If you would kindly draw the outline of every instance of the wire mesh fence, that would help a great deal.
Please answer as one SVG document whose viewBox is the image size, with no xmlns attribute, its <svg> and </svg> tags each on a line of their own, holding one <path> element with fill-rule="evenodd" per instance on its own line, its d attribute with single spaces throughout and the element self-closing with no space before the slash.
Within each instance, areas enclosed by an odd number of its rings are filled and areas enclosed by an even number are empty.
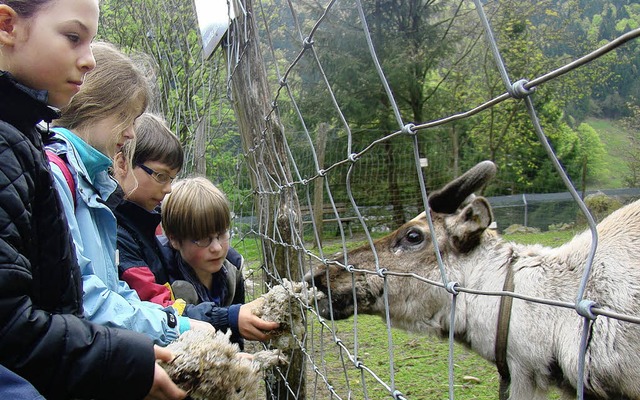
<svg viewBox="0 0 640 400">
<path fill-rule="evenodd" d="M 447 177 L 446 168 L 439 170 L 432 166 L 424 173 L 423 162 L 440 149 L 420 145 L 428 141 L 430 129 L 473 117 L 504 102 L 514 101 L 524 104 L 544 152 L 551 160 L 578 210 L 583 213 L 594 236 L 590 252 L 585 260 L 583 281 L 574 294 L 575 302 L 526 297 L 529 301 L 577 310 L 583 321 L 584 331 L 573 339 L 579 349 L 574 366 L 577 370 L 576 394 L 582 399 L 584 391 L 583 371 L 593 308 L 585 314 L 589 299 L 583 298 L 597 243 L 594 221 L 549 144 L 532 98 L 537 87 L 591 61 L 640 34 L 634 31 L 578 60 L 540 76 L 514 82 L 509 76 L 482 4 L 478 1 L 473 4 L 505 88 L 504 92 L 493 96 L 484 103 L 463 111 L 422 123 L 407 122 L 395 100 L 374 47 L 362 4 L 357 1 L 351 5 L 357 10 L 363 37 L 361 45 L 369 51 L 372 74 L 380 83 L 380 90 L 393 111 L 395 121 L 387 121 L 388 131 L 362 141 L 363 136 L 351 131 L 347 111 L 340 108 L 339 87 L 334 87 L 319 54 L 325 49 L 314 41 L 323 24 L 335 17 L 347 15 L 339 2 L 329 2 L 317 20 L 301 21 L 303 12 L 291 3 L 281 4 L 292 15 L 293 33 L 299 44 L 283 65 L 281 56 L 271 59 L 274 87 L 270 95 L 271 109 L 265 119 L 291 113 L 296 124 L 305 128 L 298 136 L 287 134 L 285 127 L 274 140 L 281 140 L 285 153 L 271 153 L 279 158 L 273 170 L 256 168 L 264 162 L 254 156 L 272 145 L 267 127 L 263 127 L 262 141 L 254 142 L 247 155 L 248 169 L 260 183 L 254 186 L 257 208 L 253 210 L 261 223 L 254 234 L 272 246 L 265 246 L 265 271 L 275 280 L 312 273 L 316 264 L 333 265 L 350 274 L 354 283 L 353 299 L 359 299 L 355 284 L 362 275 L 373 274 L 382 278 L 380 300 L 387 306 L 382 314 L 387 333 L 388 375 L 376 366 L 366 365 L 358 349 L 365 339 L 358 330 L 359 307 L 353 308 L 353 331 L 346 334 L 354 337 L 348 342 L 343 339 L 344 334 L 337 331 L 333 316 L 327 321 L 317 301 L 310 300 L 307 336 L 298 338 L 303 360 L 312 372 L 312 389 L 305 394 L 315 398 L 369 398 L 372 388 L 371 380 L 379 384 L 390 398 L 406 398 L 403 388 L 396 386 L 392 321 L 396 321 L 389 306 L 391 268 L 378 261 L 371 234 L 375 217 L 369 212 L 374 209 L 372 202 L 386 207 L 391 202 L 383 196 L 396 190 L 406 190 L 410 192 L 400 204 L 393 204 L 381 213 L 398 223 L 406 219 L 403 213 L 428 209 L 428 191 Z M 312 239 L 307 241 L 296 219 L 299 208 L 296 201 L 312 210 L 327 202 L 332 206 L 343 250 L 347 251 L 348 235 L 336 205 L 344 202 L 351 206 L 350 215 L 355 216 L 364 231 L 375 261 L 373 269 L 361 270 L 345 261 L 331 260 L 324 252 L 322 230 L 317 225 L 322 218 L 313 219 Z M 342 156 L 334 160 L 324 154 L 325 143 L 309 126 L 302 108 L 304 104 L 292 89 L 295 85 L 304 85 L 303 75 L 315 73 L 323 87 L 314 93 L 327 96 L 331 115 L 342 141 Z M 440 287 L 450 293 L 450 326 L 455 326 L 456 301 L 460 293 L 471 293 L 486 296 L 521 297 L 506 290 L 498 293 L 478 291 L 461 286 L 445 273 L 443 261 L 438 259 L 442 277 L 435 281 L 412 273 L 398 275 Z M 385 166 L 402 168 L 401 181 L 388 180 L 377 186 L 367 174 L 376 168 L 372 165 L 385 159 L 393 161 L 396 154 L 389 150 L 396 144 L 414 158 L 406 167 L 391 162 Z M 266 54 L 275 55 L 280 48 L 273 43 L 283 39 L 266 16 L 271 14 L 263 11 Z M 450 399 L 455 397 L 454 365 L 455 361 L 454 334 L 451 330 L 448 360 L 450 375 L 448 392 Z M 297 399 L 305 396 L 298 385 L 287 385 L 286 393 Z M 241 54 L 242 44 L 258 38 L 244 37 L 242 41 L 236 38 L 234 55 Z M 291 250 L 288 257 L 278 258 L 274 246 Z M 331 360 L 339 360 L 339 370 L 327 368 Z M 287 266 L 273 265 L 275 259 L 288 261 Z M 281 378 L 288 376 L 283 369 Z M 430 213 L 426 215 L 431 227 Z M 634 315 L 627 318 L 635 322 Z"/>
<path fill-rule="evenodd" d="M 506 196 L 488 197 L 493 209 L 497 229 L 501 232 L 513 225 L 518 225 L 529 228 L 533 228 L 543 231 L 572 227 L 579 228 L 586 221 L 570 192 L 559 192 L 561 193 L 526 194 Z M 588 191 L 585 195 L 590 196 L 600 194 L 616 200 L 619 206 L 630 203 L 640 198 L 640 191 L 636 187 L 626 189 L 606 189 L 594 191 Z"/>
<path fill-rule="evenodd" d="M 549 113 L 547 93 L 562 90 L 566 75 L 596 62 L 640 35 L 640 30 L 633 30 L 604 45 L 584 52 L 585 56 L 560 66 L 534 63 L 534 56 L 517 65 L 514 59 L 529 49 L 496 40 L 496 30 L 513 33 L 513 20 L 498 18 L 500 6 L 524 2 L 415 2 L 411 17 L 427 11 L 440 22 L 442 38 L 454 34 L 469 38 L 464 45 L 452 40 L 450 58 L 435 57 L 441 49 L 439 41 L 428 48 L 414 47 L 409 39 L 395 43 L 392 49 L 375 47 L 381 24 L 361 1 L 296 2 L 294 1 L 232 2 L 235 16 L 220 50 L 208 61 L 194 43 L 195 17 L 181 22 L 176 6 L 168 2 L 139 2 L 130 11 L 155 29 L 132 34 L 146 38 L 146 52 L 159 55 L 156 63 L 168 71 L 160 89 L 166 102 L 160 106 L 176 129 L 184 124 L 183 140 L 187 143 L 191 160 L 202 160 L 215 170 L 210 177 L 233 176 L 236 185 L 223 187 L 233 200 L 239 251 L 243 251 L 243 242 L 257 240 L 261 255 L 260 266 L 247 280 L 256 295 L 285 279 L 300 280 L 321 265 L 337 267 L 355 282 L 365 276 L 377 276 L 381 281 L 379 301 L 385 306 L 377 325 L 370 325 L 365 307 L 355 307 L 346 324 L 331 316 L 325 318 L 317 299 L 291 306 L 303 308 L 307 317 L 305 335 L 294 337 L 298 346 L 290 355 L 291 363 L 266 375 L 265 397 L 274 398 L 334 398 L 339 399 L 412 398 L 412 382 L 399 378 L 400 370 L 411 369 L 411 346 L 419 346 L 420 339 L 403 336 L 393 327 L 389 294 L 393 283 L 446 297 L 451 314 L 441 316 L 441 322 L 453 327 L 467 300 L 510 298 L 574 312 L 584 329 L 565 339 L 575 344 L 573 369 L 578 377 L 573 392 L 584 398 L 584 369 L 590 330 L 596 318 L 630 324 L 628 329 L 637 330 L 638 315 L 591 303 L 585 292 L 598 242 L 593 218 L 560 162 L 549 142 L 549 133 L 560 134 L 554 125 L 541 123 L 540 112 Z M 429 208 L 430 193 L 482 159 L 492 159 L 501 167 L 526 168 L 528 158 L 548 158 L 552 174 L 567 193 L 541 196 L 516 194 L 505 197 L 490 197 L 499 229 L 514 224 L 544 228 L 582 216 L 593 238 L 580 266 L 584 273 L 568 299 L 527 296 L 505 290 L 476 290 L 448 275 L 437 248 L 435 254 L 436 276 L 394 271 L 378 259 L 373 240 Z M 388 83 L 390 75 L 409 73 L 400 69 L 399 60 L 439 60 L 447 76 L 432 78 L 420 97 L 408 99 L 396 95 Z M 442 362 L 449 379 L 430 382 L 431 391 L 415 398 L 459 398 L 463 379 L 454 368 L 457 359 L 470 356 L 466 349 L 456 346 L 452 329 L 447 354 L 438 354 L 424 363 Z M 501 154 L 493 153 L 495 120 L 509 121 L 510 140 L 527 142 L 532 150 L 526 157 L 509 148 Z M 238 143 L 216 144 L 219 131 L 237 129 L 242 136 L 242 154 L 230 170 L 213 160 Z M 355 244 L 354 229 L 375 259 L 372 268 L 360 269 L 343 258 L 332 259 L 334 251 L 346 252 Z M 495 194 L 522 193 L 526 185 L 501 174 L 493 186 Z M 445 81 L 475 100 L 461 103 L 437 96 L 437 87 Z M 156 38 L 167 35 L 189 44 L 189 57 L 175 58 L 172 45 L 166 48 Z M 384 345 L 385 363 L 369 364 L 372 337 Z M 481 65 L 491 78 L 483 82 L 468 82 L 468 65 Z M 171 21 L 160 26 L 152 10 L 163 9 Z M 194 86 L 183 84 L 182 78 L 194 74 L 203 78 Z M 474 143 L 462 143 L 462 131 L 473 132 Z M 226 73 L 226 90 L 218 91 L 219 74 Z M 412 372 L 412 381 L 431 379 L 421 371 Z M 345 101 L 354 92 L 363 98 L 362 102 Z M 401 5 L 377 2 L 373 5 L 393 8 Z M 415 32 L 407 21 L 401 21 L 408 32 Z M 522 74 L 513 80 L 512 69 Z M 263 74 L 264 89 L 257 84 Z M 340 31 L 340 39 L 328 34 Z M 179 96 L 171 88 L 184 89 Z M 434 226 L 427 212 L 428 227 Z M 237 114 L 230 117 L 232 104 Z"/>
</svg>

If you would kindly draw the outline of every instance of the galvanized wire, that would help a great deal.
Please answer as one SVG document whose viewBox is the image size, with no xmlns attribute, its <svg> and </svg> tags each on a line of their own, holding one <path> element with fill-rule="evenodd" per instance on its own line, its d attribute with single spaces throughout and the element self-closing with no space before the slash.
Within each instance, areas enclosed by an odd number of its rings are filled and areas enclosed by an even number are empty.
<svg viewBox="0 0 640 400">
<path fill-rule="evenodd" d="M 312 337 L 320 337 L 320 344 L 316 346 L 315 339 L 311 340 L 311 348 L 305 348 L 303 340 L 298 342 L 314 377 L 314 388 L 306 393 L 315 398 L 322 384 L 332 398 L 351 398 L 356 386 L 349 381 L 348 370 L 359 371 L 363 397 L 368 398 L 366 374 L 381 386 L 391 398 L 405 399 L 402 389 L 396 387 L 393 337 L 388 294 L 389 276 L 412 279 L 447 290 L 451 296 L 450 326 L 454 326 L 457 296 L 468 294 L 487 296 L 506 296 L 550 306 L 571 309 L 584 318 L 584 332 L 581 338 L 578 371 L 583 376 L 588 326 L 597 315 L 639 324 L 640 318 L 601 308 L 583 296 L 598 242 L 595 222 L 561 166 L 538 121 L 537 112 L 532 100 L 536 87 L 586 64 L 613 50 L 640 35 L 640 28 L 628 33 L 577 60 L 541 76 L 513 82 L 509 76 L 480 0 L 474 0 L 476 10 L 504 85 L 506 92 L 466 111 L 450 115 L 433 121 L 409 123 L 404 122 L 374 49 L 361 1 L 355 1 L 370 55 L 397 121 L 399 129 L 371 142 L 359 151 L 353 151 L 351 129 L 318 55 L 314 40 L 316 32 L 336 5 L 338 0 L 331 0 L 306 35 L 291 1 L 287 3 L 295 25 L 300 47 L 282 74 L 276 64 L 273 69 L 275 77 L 271 109 L 265 120 L 280 112 L 280 103 L 287 101 L 303 129 L 305 141 L 308 145 L 314 167 L 312 175 L 304 176 L 297 164 L 294 153 L 285 141 L 288 159 L 277 161 L 289 164 L 296 175 L 292 181 L 285 182 L 278 180 L 285 176 L 267 177 L 268 187 L 254 187 L 254 194 L 260 198 L 278 198 L 285 188 L 295 187 L 304 193 L 301 203 L 313 208 L 310 186 L 341 168 L 347 168 L 345 186 L 352 210 L 363 230 L 374 259 L 375 269 L 359 269 L 349 264 L 347 248 L 348 240 L 328 180 L 323 181 L 324 194 L 332 207 L 343 249 L 342 259 L 329 260 L 324 253 L 321 236 L 315 220 L 311 219 L 314 246 L 304 242 L 304 235 L 296 221 L 300 216 L 292 215 L 289 227 L 294 233 L 293 243 L 283 241 L 276 225 L 250 232 L 266 242 L 299 251 L 304 259 L 309 274 L 314 275 L 314 265 L 320 264 L 337 266 L 352 274 L 353 283 L 357 274 L 373 274 L 383 278 L 383 301 L 386 307 L 384 318 L 388 341 L 389 362 L 389 382 L 385 382 L 372 368 L 361 360 L 359 347 L 361 340 L 357 327 L 359 312 L 354 288 L 353 297 L 355 303 L 352 348 L 348 347 L 337 332 L 334 319 L 327 321 L 319 315 L 317 300 L 312 299 L 307 309 L 320 327 L 320 332 L 311 332 Z M 573 302 L 533 297 L 510 292 L 472 290 L 450 280 L 439 252 L 429 209 L 429 201 L 420 161 L 418 132 L 470 117 L 506 101 L 519 101 L 524 101 L 538 138 L 574 200 L 587 219 L 592 235 L 591 245 L 581 281 Z M 352 191 L 353 171 L 365 155 L 384 142 L 407 137 L 407 145 L 412 146 L 423 206 L 432 235 L 432 242 L 436 247 L 436 256 L 441 275 L 441 281 L 434 281 L 412 273 L 395 273 L 380 265 L 369 226 Z M 305 58 L 317 68 L 347 140 L 342 159 L 327 166 L 321 165 L 302 110 L 291 87 L 295 73 Z M 326 367 L 325 360 L 332 351 L 337 351 L 342 364 L 347 395 L 339 394 Z M 455 356 L 453 331 L 450 332 L 448 398 L 453 399 L 455 394 L 453 373 Z M 229 43 L 229 59 L 247 57 L 242 44 Z M 276 59 L 276 50 L 270 30 L 265 28 L 268 52 Z M 263 135 L 261 140 L 248 149 L 249 154 L 270 146 Z M 325 331 L 329 333 L 335 349 L 329 349 L 323 340 Z M 583 380 L 579 381 L 577 392 L 578 399 L 583 399 Z M 276 216 L 259 216 L 260 222 Z M 262 171 L 250 171 L 258 176 L 265 176 Z M 282 279 L 269 270 L 272 279 Z M 264 12 L 263 23 L 268 26 L 268 19 Z M 327 295 L 331 300 L 332 293 L 329 288 Z M 236 66 L 230 65 L 229 70 L 233 71 Z M 297 208 L 292 203 L 291 210 Z"/>
</svg>

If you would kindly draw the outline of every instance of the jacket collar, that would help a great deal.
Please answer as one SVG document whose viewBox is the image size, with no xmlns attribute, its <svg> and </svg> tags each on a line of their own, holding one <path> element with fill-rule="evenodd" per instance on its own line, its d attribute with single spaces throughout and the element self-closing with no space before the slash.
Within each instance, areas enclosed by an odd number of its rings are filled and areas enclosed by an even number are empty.
<svg viewBox="0 0 640 400">
<path fill-rule="evenodd" d="M 118 220 L 118 224 L 130 226 L 135 228 L 135 230 L 145 235 L 155 235 L 156 228 L 161 221 L 161 215 L 156 211 L 150 212 L 133 202 L 122 199 L 115 209 L 115 213 Z"/>
<path fill-rule="evenodd" d="M 13 125 L 23 125 L 33 126 L 42 121 L 49 123 L 61 115 L 58 109 L 47 104 L 48 96 L 48 92 L 46 91 L 32 89 L 20 83 L 9 73 L 5 71 L 0 71 L 0 120 L 4 120 Z"/>
<path fill-rule="evenodd" d="M 73 132 L 66 128 L 60 127 L 56 127 L 51 129 L 58 135 L 62 136 L 76 151 L 85 167 L 91 181 L 95 182 L 97 174 L 108 170 L 112 165 L 112 159 L 103 154 L 95 148 L 90 145 L 83 139 L 78 136 Z"/>
</svg>

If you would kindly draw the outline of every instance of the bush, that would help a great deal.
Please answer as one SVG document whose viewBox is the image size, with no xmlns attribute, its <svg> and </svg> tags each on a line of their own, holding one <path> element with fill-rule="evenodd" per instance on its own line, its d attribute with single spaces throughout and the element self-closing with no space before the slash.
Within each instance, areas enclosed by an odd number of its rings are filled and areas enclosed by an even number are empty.
<svg viewBox="0 0 640 400">
<path fill-rule="evenodd" d="M 607 195 L 601 192 L 599 192 L 586 196 L 584 200 L 585 204 L 596 222 L 602 221 L 608 215 L 622 206 L 622 202 L 618 199 Z M 577 218 L 578 224 L 586 224 L 586 219 L 582 212 L 579 212 Z"/>
</svg>

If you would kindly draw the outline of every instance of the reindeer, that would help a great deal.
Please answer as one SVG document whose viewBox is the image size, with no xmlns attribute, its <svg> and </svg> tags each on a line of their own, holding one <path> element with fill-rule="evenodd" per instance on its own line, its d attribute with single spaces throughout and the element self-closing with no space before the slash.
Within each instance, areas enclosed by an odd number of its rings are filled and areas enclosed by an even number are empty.
<svg viewBox="0 0 640 400">
<path fill-rule="evenodd" d="M 564 398 L 575 398 L 578 375 L 579 344 L 585 318 L 572 309 L 513 298 L 508 321 L 508 335 L 499 335 L 500 304 L 504 297 L 460 293 L 456 306 L 455 320 L 452 327 L 450 320 L 452 294 L 442 287 L 425 283 L 420 280 L 388 274 L 387 292 L 390 318 L 394 326 L 414 332 L 435 334 L 446 337 L 453 328 L 455 338 L 489 361 L 496 362 L 503 377 L 510 378 L 510 385 L 501 394 L 513 400 L 536 400 L 545 398 L 550 385 L 554 384 L 562 389 Z M 495 175 L 496 166 L 486 160 L 429 196 L 429 208 L 438 249 L 449 281 L 457 283 L 459 287 L 484 291 L 503 291 L 506 279 L 511 291 L 522 295 L 574 303 L 591 246 L 591 232 L 585 231 L 557 249 L 538 245 L 523 245 L 505 241 L 489 227 L 493 219 L 490 203 L 484 198 L 473 194 Z M 640 309 L 640 200 L 614 212 L 597 226 L 599 242 L 584 296 L 600 307 L 624 314 L 638 316 Z M 591 324 L 585 358 L 584 393 L 587 399 L 640 398 L 640 325 L 599 316 Z M 325 318 L 345 319 L 353 315 L 356 302 L 358 313 L 384 316 L 384 286 L 381 274 L 357 272 L 376 269 L 374 252 L 366 245 L 341 256 L 348 269 L 331 262 L 306 275 L 306 280 L 328 295 L 318 299 L 318 313 Z M 426 214 L 422 213 L 390 234 L 374 242 L 379 268 L 398 273 L 412 273 L 437 282 L 442 279 Z"/>
</svg>

